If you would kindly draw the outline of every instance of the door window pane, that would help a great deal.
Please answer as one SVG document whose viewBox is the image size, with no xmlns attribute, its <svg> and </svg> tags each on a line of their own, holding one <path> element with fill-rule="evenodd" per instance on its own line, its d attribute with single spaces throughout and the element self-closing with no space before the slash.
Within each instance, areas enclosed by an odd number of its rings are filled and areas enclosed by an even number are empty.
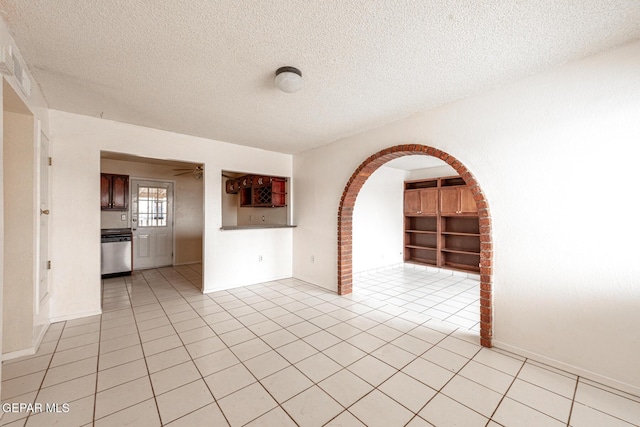
<svg viewBox="0 0 640 427">
<path fill-rule="evenodd" d="M 159 187 L 148 187 L 138 186 L 138 227 L 163 227 L 167 225 L 167 188 Z"/>
</svg>

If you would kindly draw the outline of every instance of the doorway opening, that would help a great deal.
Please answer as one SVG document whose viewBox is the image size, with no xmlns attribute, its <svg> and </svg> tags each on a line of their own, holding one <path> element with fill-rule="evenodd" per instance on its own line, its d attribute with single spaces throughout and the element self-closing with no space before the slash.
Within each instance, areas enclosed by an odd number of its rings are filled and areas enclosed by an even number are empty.
<svg viewBox="0 0 640 427">
<path fill-rule="evenodd" d="M 462 178 L 471 191 L 478 210 L 480 234 L 480 344 L 486 347 L 491 347 L 493 331 L 492 326 L 492 267 L 493 245 L 491 235 L 491 219 L 487 201 L 484 193 L 473 175 L 459 160 L 445 152 L 430 146 L 413 144 L 389 147 L 370 156 L 358 166 L 348 181 L 342 195 L 338 212 L 338 295 L 346 295 L 352 293 L 353 276 L 352 251 L 353 213 L 356 199 L 361 188 L 374 171 L 389 161 L 400 157 L 412 155 L 426 155 L 441 159 L 453 168 Z"/>
<path fill-rule="evenodd" d="M 164 266 L 170 266 L 188 278 L 193 285 L 202 290 L 204 227 L 204 165 L 181 161 L 150 158 L 121 153 L 101 151 L 100 173 L 127 177 L 126 205 L 121 209 L 101 209 L 101 229 L 129 229 L 134 236 L 132 245 L 133 259 L 132 267 L 133 271 Z"/>
</svg>

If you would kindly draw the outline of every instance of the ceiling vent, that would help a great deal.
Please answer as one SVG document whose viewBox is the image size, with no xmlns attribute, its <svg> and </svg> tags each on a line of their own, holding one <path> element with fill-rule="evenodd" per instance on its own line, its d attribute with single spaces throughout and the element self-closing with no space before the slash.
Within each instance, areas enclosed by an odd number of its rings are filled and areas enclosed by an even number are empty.
<svg viewBox="0 0 640 427">
<path fill-rule="evenodd" d="M 11 52 L 11 46 L 8 49 L 3 46 L 0 46 L 0 73 L 9 76 L 13 74 L 13 70 L 14 66 L 13 61 L 13 56 Z"/>
<path fill-rule="evenodd" d="M 30 96 L 31 92 L 31 85 L 29 77 L 25 73 L 23 68 L 18 59 L 15 55 L 15 53 L 12 53 L 13 67 L 13 72 L 23 92 L 26 96 Z"/>
<path fill-rule="evenodd" d="M 27 73 L 23 73 L 21 84 L 21 87 L 24 94 L 28 97 L 31 95 L 31 83 L 29 77 L 25 74 Z"/>
</svg>

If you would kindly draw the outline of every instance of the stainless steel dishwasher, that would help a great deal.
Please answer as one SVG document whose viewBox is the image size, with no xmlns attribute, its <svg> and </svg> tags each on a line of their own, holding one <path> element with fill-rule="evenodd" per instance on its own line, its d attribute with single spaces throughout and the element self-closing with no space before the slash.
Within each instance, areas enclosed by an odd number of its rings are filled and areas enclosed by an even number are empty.
<svg viewBox="0 0 640 427">
<path fill-rule="evenodd" d="M 124 275 L 131 274 L 132 268 L 132 233 L 130 229 L 103 229 L 101 233 L 101 274 L 103 278 L 119 275 Z"/>
</svg>

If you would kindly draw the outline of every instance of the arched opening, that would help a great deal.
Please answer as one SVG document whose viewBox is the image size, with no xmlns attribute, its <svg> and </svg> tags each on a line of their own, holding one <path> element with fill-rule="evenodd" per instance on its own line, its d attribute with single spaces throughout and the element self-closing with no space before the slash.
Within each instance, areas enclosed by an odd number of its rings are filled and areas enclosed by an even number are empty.
<svg viewBox="0 0 640 427">
<path fill-rule="evenodd" d="M 400 145 L 384 149 L 370 156 L 358 166 L 348 181 L 343 192 L 338 212 L 338 295 L 345 295 L 351 293 L 353 281 L 352 260 L 352 239 L 353 211 L 358 193 L 371 174 L 387 162 L 396 158 L 411 155 L 426 155 L 436 157 L 444 161 L 458 172 L 472 192 L 478 209 L 481 247 L 480 256 L 480 344 L 486 347 L 492 347 L 492 257 L 493 249 L 491 235 L 491 218 L 487 202 L 484 193 L 471 173 L 463 164 L 454 157 L 436 148 L 422 145 L 413 144 L 409 145 Z"/>
</svg>

